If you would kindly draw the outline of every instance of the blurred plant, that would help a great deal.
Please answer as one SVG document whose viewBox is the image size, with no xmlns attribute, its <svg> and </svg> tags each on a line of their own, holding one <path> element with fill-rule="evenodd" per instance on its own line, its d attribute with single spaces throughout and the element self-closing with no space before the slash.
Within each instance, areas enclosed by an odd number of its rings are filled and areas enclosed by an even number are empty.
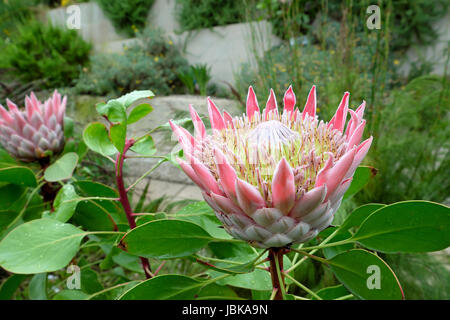
<svg viewBox="0 0 450 320">
<path fill-rule="evenodd" d="M 185 31 L 204 28 L 211 28 L 211 27 L 237 23 L 245 20 L 242 10 L 244 0 L 176 0 L 176 12 L 178 21 L 180 25 L 181 31 Z"/>
<path fill-rule="evenodd" d="M 42 80 L 42 86 L 46 88 L 66 86 L 72 84 L 73 80 L 77 78 L 81 67 L 88 63 L 91 46 L 80 37 L 75 30 L 64 30 L 50 24 L 44 25 L 38 21 L 34 21 L 22 26 L 18 28 L 18 33 L 11 36 L 11 43 L 7 46 L 2 54 L 3 59 L 10 72 L 24 82 L 30 82 L 36 80 Z"/>
<path fill-rule="evenodd" d="M 198 65 L 191 66 L 186 72 L 182 72 L 177 75 L 183 83 L 187 88 L 189 93 L 194 94 L 200 93 L 198 94 L 205 96 L 207 95 L 208 83 L 211 78 L 210 72 L 211 68 L 205 64 L 196 64 Z"/>
<path fill-rule="evenodd" d="M 1 0 L 0 5 L 0 38 L 9 38 L 17 29 L 21 25 L 28 21 L 32 16 L 32 12 L 30 8 L 30 4 L 32 4 L 33 0 Z"/>
<path fill-rule="evenodd" d="M 84 69 L 80 76 L 75 89 L 80 93 L 86 93 L 98 95 L 106 95 L 113 96 L 125 92 L 140 89 L 145 89 L 150 87 L 159 95 L 166 95 L 182 90 L 182 83 L 176 75 L 189 67 L 187 61 L 182 57 L 177 49 L 172 42 L 164 37 L 161 30 L 148 28 L 138 34 L 138 41 L 128 47 L 124 47 L 124 54 L 98 54 L 91 57 L 91 70 Z"/>
<path fill-rule="evenodd" d="M 255 6 L 263 12 L 262 16 L 268 18 L 272 23 L 275 33 L 283 39 L 295 38 L 310 31 L 313 31 L 321 17 L 326 16 L 330 20 L 341 21 L 345 11 L 354 18 L 356 28 L 360 32 L 366 29 L 366 22 L 368 15 L 366 11 L 367 7 L 375 3 L 366 0 L 362 1 L 354 1 L 326 0 L 322 1 L 302 0 L 285 1 L 269 0 L 259 0 Z M 449 4 L 447 0 L 416 0 L 412 1 L 404 0 L 397 1 L 387 0 L 380 0 L 377 4 L 381 9 L 382 20 L 384 15 L 389 15 L 389 21 L 384 22 L 382 28 L 389 24 L 391 31 L 391 38 L 390 45 L 392 51 L 403 51 L 415 43 L 426 45 L 432 43 L 438 36 L 433 24 L 446 15 Z"/>
<path fill-rule="evenodd" d="M 393 91 L 386 103 L 379 111 L 373 131 L 380 139 L 375 143 L 372 154 L 380 173 L 373 181 L 361 196 L 360 201 L 389 203 L 410 198 L 418 198 L 435 201 L 448 201 L 448 190 L 450 190 L 450 181 L 447 177 L 450 170 L 450 120 L 449 116 L 450 94 L 447 77 L 424 76 L 413 80 L 403 88 Z"/>
<path fill-rule="evenodd" d="M 134 0 L 120 1 L 100 0 L 96 0 L 99 4 L 105 13 L 111 20 L 117 31 L 122 32 L 132 37 L 137 32 L 145 27 L 147 20 L 148 14 L 155 0 Z"/>
</svg>

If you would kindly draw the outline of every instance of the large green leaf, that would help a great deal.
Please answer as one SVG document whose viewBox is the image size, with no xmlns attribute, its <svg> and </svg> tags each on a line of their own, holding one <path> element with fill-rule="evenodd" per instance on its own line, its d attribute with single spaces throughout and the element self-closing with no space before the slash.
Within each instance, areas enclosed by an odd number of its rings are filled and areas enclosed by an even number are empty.
<svg viewBox="0 0 450 320">
<path fill-rule="evenodd" d="M 132 92 L 124 95 L 119 98 L 112 100 L 108 101 L 109 104 L 112 101 L 117 101 L 124 105 L 126 109 L 127 108 L 133 104 L 136 101 L 141 99 L 150 98 L 154 97 L 154 93 L 152 91 L 148 90 L 136 90 Z"/>
<path fill-rule="evenodd" d="M 59 191 L 54 201 L 53 205 L 55 210 L 51 217 L 56 219 L 62 222 L 67 222 L 71 218 L 74 213 L 79 201 L 77 200 L 79 197 L 75 191 L 74 187 L 70 184 L 65 184 Z"/>
<path fill-rule="evenodd" d="M 31 221 L 23 224 L 19 226 L 6 235 L 0 243 L 0 265 L 5 269 L 14 273 L 29 274 L 55 271 L 66 266 L 71 260 L 78 250 L 80 242 L 86 233 L 72 225 L 63 223 L 53 219 L 48 219 L 44 218 Z"/>
<path fill-rule="evenodd" d="M 328 260 L 331 268 L 340 282 L 344 284 L 348 290 L 361 299 L 376 300 L 380 299 L 389 300 L 403 299 L 403 291 L 395 275 L 388 265 L 384 261 L 374 254 L 365 250 L 355 249 L 337 255 Z M 377 283 L 377 278 L 380 281 Z"/>
<path fill-rule="evenodd" d="M 7 167 L 0 167 L 0 182 L 7 182 L 23 186 L 32 187 L 36 187 L 37 183 L 36 178 L 32 170 L 26 167 L 18 166 L 11 166 Z"/>
<path fill-rule="evenodd" d="M 256 290 L 272 290 L 272 284 L 271 280 L 270 273 L 265 270 L 260 269 L 256 269 L 249 273 L 241 274 L 237 274 L 233 276 L 217 281 L 218 284 L 223 285 L 228 285 L 241 288 Z M 241 260 L 248 261 L 254 259 L 257 255 L 255 252 L 252 256 L 248 257 L 243 257 L 229 258 L 226 260 L 239 261 L 244 262 Z M 214 271 L 214 270 L 208 271 L 212 278 L 216 278 L 223 275 L 223 272 Z M 288 269 L 291 265 L 291 262 L 286 255 L 283 258 L 284 269 Z M 269 267 L 269 263 L 266 263 L 260 266 Z M 286 281 L 288 283 L 291 281 L 287 278 Z"/>
<path fill-rule="evenodd" d="M 0 300 L 10 300 L 13 298 L 14 294 L 17 290 L 21 284 L 26 278 L 28 276 L 21 274 L 12 274 L 8 279 L 4 281 L 0 287 Z"/>
<path fill-rule="evenodd" d="M 126 120 L 126 111 L 124 105 L 119 102 L 115 100 L 111 100 L 107 102 L 109 103 L 100 103 L 96 105 L 97 112 L 101 115 L 107 118 L 110 122 L 115 123 L 120 123 Z"/>
<path fill-rule="evenodd" d="M 59 181 L 64 180 L 71 178 L 74 170 L 78 162 L 78 156 L 75 152 L 71 152 L 65 154 L 48 167 L 45 171 L 44 176 L 45 180 L 51 182 Z"/>
<path fill-rule="evenodd" d="M 83 133 L 83 139 L 86 144 L 90 149 L 103 155 L 110 156 L 118 152 L 114 145 L 110 139 L 107 129 L 104 124 L 96 122 L 98 123 L 92 123 L 87 126 Z"/>
<path fill-rule="evenodd" d="M 370 179 L 376 175 L 377 171 L 375 168 L 366 166 L 361 166 L 356 169 L 356 170 L 354 174 L 353 179 L 349 188 L 344 195 L 344 199 L 350 197 L 358 192 L 368 183 Z"/>
<path fill-rule="evenodd" d="M 130 149 L 134 152 L 144 155 L 153 155 L 156 151 L 156 149 L 154 141 L 151 135 L 146 135 L 145 137 L 137 141 Z"/>
<path fill-rule="evenodd" d="M 225 299 L 230 298 L 235 298 L 236 296 L 232 290 L 218 286 L 213 283 L 208 285 L 205 282 L 182 275 L 161 275 L 142 282 L 125 292 L 119 299 L 124 300 L 190 300 L 200 298 L 212 298 L 212 297 Z"/>
<path fill-rule="evenodd" d="M 395 203 L 381 208 L 372 213 L 362 224 L 357 233 L 354 235 L 353 240 L 357 241 L 366 247 L 371 249 L 388 253 L 399 252 L 428 252 L 441 250 L 450 246 L 450 208 L 444 205 L 432 202 L 415 200 Z"/>
<path fill-rule="evenodd" d="M 47 273 L 40 273 L 35 275 L 34 275 L 31 280 L 29 286 L 29 298 L 32 300 L 47 300 L 47 291 L 46 293 L 47 285 Z"/>
<path fill-rule="evenodd" d="M 342 285 L 338 285 L 336 286 L 323 288 L 316 292 L 316 294 L 322 298 L 324 300 L 332 300 L 337 299 L 341 297 L 349 295 L 349 291 Z M 310 297 L 314 300 L 316 300 L 316 298 L 314 297 Z"/>
<path fill-rule="evenodd" d="M 153 109 L 151 105 L 149 104 L 141 104 L 133 108 L 128 117 L 127 123 L 130 124 L 134 123 L 138 121 L 153 111 Z"/>
<path fill-rule="evenodd" d="M 129 253 L 140 256 L 163 259 L 183 257 L 192 254 L 206 246 L 213 238 L 203 229 L 199 226 L 191 222 L 175 220 L 155 220 L 142 225 L 128 232 L 121 241 L 121 244 Z"/>
<path fill-rule="evenodd" d="M 375 211 L 385 206 L 384 204 L 372 203 L 370 204 L 363 205 L 355 209 L 345 220 L 340 227 L 340 232 L 345 232 L 350 229 L 354 227 L 359 227 L 364 220 L 371 214 Z"/>
</svg>

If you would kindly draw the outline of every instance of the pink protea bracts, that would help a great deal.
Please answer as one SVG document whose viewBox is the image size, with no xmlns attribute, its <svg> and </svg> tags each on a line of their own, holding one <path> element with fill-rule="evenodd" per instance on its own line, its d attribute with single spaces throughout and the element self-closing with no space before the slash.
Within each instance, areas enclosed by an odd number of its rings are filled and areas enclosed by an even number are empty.
<svg viewBox="0 0 450 320">
<path fill-rule="evenodd" d="M 295 107 L 296 99 L 291 87 L 285 92 L 283 113 L 279 115 L 275 94 L 271 91 L 265 108 L 261 114 L 255 94 L 251 86 L 248 92 L 245 116 L 232 118 L 225 110 L 222 114 L 208 97 L 208 109 L 213 134 L 208 135 L 204 125 L 194 108 L 189 106 L 195 130 L 194 138 L 187 130 L 171 122 L 171 126 L 183 149 L 187 161 L 178 159 L 181 168 L 201 189 L 205 201 L 211 206 L 229 234 L 261 248 L 282 247 L 310 240 L 331 223 L 346 191 L 350 185 L 354 172 L 369 150 L 372 140 L 372 136 L 360 144 L 365 124 L 363 114 L 365 106 L 364 102 L 354 111 L 348 109 L 349 93 L 345 93 L 333 118 L 327 123 L 318 120 L 316 114 L 316 93 L 313 85 L 302 113 Z M 345 123 L 349 111 L 351 116 L 346 128 Z"/>
<path fill-rule="evenodd" d="M 34 161 L 46 157 L 51 153 L 56 153 L 62 150 L 64 143 L 64 139 L 63 124 L 66 106 L 66 96 L 61 100 L 61 95 L 55 90 L 52 97 L 47 100 L 43 103 L 37 99 L 33 92 L 25 98 L 25 110 L 21 111 L 14 103 L 7 99 L 8 111 L 0 104 L 0 140 L 1 144 L 11 155 L 20 160 L 25 161 Z"/>
</svg>

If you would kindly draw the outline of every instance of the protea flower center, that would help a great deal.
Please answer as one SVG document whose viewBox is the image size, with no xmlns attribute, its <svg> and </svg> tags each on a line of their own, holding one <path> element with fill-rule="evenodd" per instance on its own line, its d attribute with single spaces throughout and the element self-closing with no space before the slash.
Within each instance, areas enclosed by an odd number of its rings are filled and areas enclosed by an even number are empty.
<svg viewBox="0 0 450 320">
<path fill-rule="evenodd" d="M 315 89 L 313 85 L 302 113 L 295 109 L 295 96 L 290 86 L 284 97 L 284 112 L 279 114 L 275 96 L 272 90 L 264 110 L 260 113 L 255 94 L 250 86 L 247 101 L 247 113 L 241 117 L 231 117 L 226 111 L 222 115 L 212 101 L 208 98 L 208 108 L 213 132 L 209 135 L 195 110 L 190 106 L 195 132 L 194 138 L 184 129 L 170 123 L 182 146 L 187 161 L 179 160 L 180 165 L 185 172 L 202 190 L 203 197 L 214 210 L 228 232 L 235 237 L 245 240 L 258 247 L 282 247 L 290 244 L 308 241 L 330 224 L 346 190 L 350 185 L 354 172 L 368 151 L 372 137 L 360 144 L 365 123 L 363 119 L 364 103 L 355 111 L 350 110 L 351 118 L 344 132 L 348 108 L 349 93 L 345 94 L 332 120 L 327 123 L 317 120 Z"/>
</svg>

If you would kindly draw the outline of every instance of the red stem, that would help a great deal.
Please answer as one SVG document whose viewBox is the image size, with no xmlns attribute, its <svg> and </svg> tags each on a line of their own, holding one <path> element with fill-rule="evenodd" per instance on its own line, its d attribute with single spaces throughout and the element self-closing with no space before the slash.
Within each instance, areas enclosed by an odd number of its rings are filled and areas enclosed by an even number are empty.
<svg viewBox="0 0 450 320">
<path fill-rule="evenodd" d="M 123 166 L 125 155 L 129 148 L 134 144 L 134 140 L 130 139 L 131 140 L 126 140 L 124 149 L 122 153 L 118 153 L 115 164 L 116 182 L 119 193 L 120 201 L 122 205 L 126 215 L 130 228 L 133 229 L 137 226 L 134 218 L 133 213 L 128 197 L 123 178 Z M 140 256 L 141 263 L 145 274 L 147 279 L 151 278 L 151 269 L 150 264 L 148 259 Z"/>
<path fill-rule="evenodd" d="M 285 287 L 284 278 L 282 271 L 283 271 L 283 262 L 284 248 L 270 248 L 269 251 L 268 258 L 267 258 L 270 262 L 270 271 L 273 289 L 276 289 L 276 293 L 273 300 L 283 300 L 283 296 L 281 286 Z M 280 285 L 279 277 L 277 272 L 276 263 L 277 258 L 281 274 L 282 283 Z"/>
</svg>

